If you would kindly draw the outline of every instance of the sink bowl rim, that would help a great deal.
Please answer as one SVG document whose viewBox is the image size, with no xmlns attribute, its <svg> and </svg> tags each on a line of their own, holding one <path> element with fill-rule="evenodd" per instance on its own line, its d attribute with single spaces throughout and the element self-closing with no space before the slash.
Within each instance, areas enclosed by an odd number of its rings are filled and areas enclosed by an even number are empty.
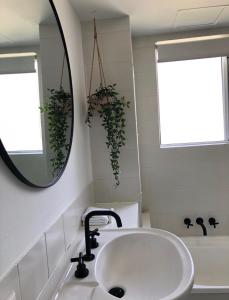
<svg viewBox="0 0 229 300">
<path fill-rule="evenodd" d="M 188 291 L 192 288 L 194 281 L 194 265 L 192 257 L 187 247 L 181 238 L 170 232 L 162 229 L 152 228 L 148 229 L 144 228 L 137 228 L 135 229 L 131 229 L 127 231 L 122 229 L 111 230 L 111 235 L 113 230 L 114 232 L 120 231 L 120 235 L 113 237 L 102 246 L 97 255 L 94 267 L 94 271 L 95 277 L 98 283 L 98 288 L 102 289 L 106 294 L 110 296 L 114 299 L 116 299 L 116 297 L 110 295 L 103 284 L 103 283 L 97 280 L 98 276 L 98 271 L 97 264 L 98 266 L 98 261 L 104 250 L 108 245 L 118 239 L 128 236 L 136 234 L 146 234 L 161 237 L 170 241 L 177 249 L 181 258 L 182 262 L 182 267 L 184 271 L 188 272 L 188 275 L 186 274 L 187 279 L 185 281 L 185 285 L 181 286 L 183 279 L 176 289 L 171 293 L 165 297 L 159 300 L 165 300 L 178 299 Z M 184 255 L 189 264 L 183 263 Z"/>
</svg>

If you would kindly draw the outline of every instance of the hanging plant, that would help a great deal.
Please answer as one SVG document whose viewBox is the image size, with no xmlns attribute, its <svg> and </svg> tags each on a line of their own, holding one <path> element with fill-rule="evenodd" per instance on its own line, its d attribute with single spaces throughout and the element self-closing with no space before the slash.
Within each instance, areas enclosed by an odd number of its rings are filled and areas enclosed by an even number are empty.
<svg viewBox="0 0 229 300">
<path fill-rule="evenodd" d="M 69 118 L 72 114 L 72 98 L 71 94 L 65 91 L 62 86 L 63 75 L 65 55 L 64 56 L 59 89 L 48 89 L 50 95 L 43 107 L 39 107 L 41 113 L 46 113 L 48 122 L 49 142 L 50 148 L 52 151 L 52 156 L 50 160 L 52 168 L 52 175 L 53 177 L 57 176 L 64 166 L 66 160 L 66 156 L 70 146 L 67 135 L 67 131 L 69 127 Z"/>
<path fill-rule="evenodd" d="M 50 159 L 52 167 L 52 173 L 53 177 L 57 176 L 62 169 L 64 165 L 66 158 L 66 154 L 70 146 L 67 140 L 66 132 L 69 127 L 68 122 L 68 118 L 71 114 L 72 110 L 72 106 L 71 104 L 72 98 L 70 93 L 65 92 L 61 85 L 60 90 L 53 89 L 49 89 L 50 95 L 48 100 L 43 107 L 40 107 L 40 111 L 43 113 L 47 113 L 48 125 L 49 137 L 49 141 L 50 147 L 53 152 L 53 157 Z"/>
<path fill-rule="evenodd" d="M 100 53 L 97 37 L 96 23 L 94 18 L 94 42 L 92 62 L 91 72 L 89 93 L 88 100 L 88 110 L 86 122 L 92 128 L 92 124 L 91 120 L 97 112 L 101 120 L 101 124 L 104 128 L 107 134 L 106 137 L 107 138 L 106 145 L 109 150 L 110 161 L 116 186 L 120 184 L 119 176 L 120 174 L 120 165 L 119 160 L 121 147 L 125 145 L 126 138 L 125 136 L 126 120 L 125 116 L 126 108 L 129 108 L 130 102 L 125 100 L 124 96 L 120 96 L 119 92 L 116 89 L 116 84 L 105 85 L 106 83 Z M 94 63 L 95 51 L 97 51 L 99 65 L 100 85 L 95 91 L 94 93 L 91 93 L 91 89 L 93 69 Z"/>
</svg>

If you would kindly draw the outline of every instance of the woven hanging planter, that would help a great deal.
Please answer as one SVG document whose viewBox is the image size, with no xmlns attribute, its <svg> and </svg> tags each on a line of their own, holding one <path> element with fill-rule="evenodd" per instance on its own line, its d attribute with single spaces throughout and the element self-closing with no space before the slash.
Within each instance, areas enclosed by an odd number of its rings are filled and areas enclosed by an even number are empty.
<svg viewBox="0 0 229 300">
<path fill-rule="evenodd" d="M 125 145 L 126 138 L 125 137 L 125 128 L 126 126 L 125 111 L 129 106 L 130 102 L 126 101 L 124 97 L 120 96 L 116 89 L 116 84 L 106 84 L 105 76 L 98 41 L 96 23 L 95 17 L 93 22 L 94 26 L 94 39 L 92 59 L 91 69 L 90 76 L 88 100 L 88 112 L 86 122 L 90 128 L 92 125 L 91 120 L 95 114 L 98 114 L 101 120 L 101 124 L 106 131 L 107 135 L 106 145 L 109 150 L 109 155 L 116 188 L 120 183 L 119 177 L 120 173 L 120 166 L 119 162 L 120 152 L 121 147 Z M 92 94 L 92 86 L 93 72 L 96 54 L 98 59 L 100 83 L 98 88 Z"/>
</svg>

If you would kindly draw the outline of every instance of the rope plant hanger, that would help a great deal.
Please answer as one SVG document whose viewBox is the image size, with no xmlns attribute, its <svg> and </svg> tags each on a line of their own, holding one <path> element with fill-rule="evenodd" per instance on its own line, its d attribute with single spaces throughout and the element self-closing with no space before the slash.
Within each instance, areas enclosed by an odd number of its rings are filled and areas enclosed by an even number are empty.
<svg viewBox="0 0 229 300">
<path fill-rule="evenodd" d="M 106 82 L 98 40 L 96 24 L 95 17 L 93 21 L 94 27 L 94 39 L 92 59 L 89 87 L 88 101 L 88 110 L 86 122 L 90 128 L 92 125 L 91 120 L 97 112 L 101 120 L 101 124 L 104 128 L 107 134 L 106 139 L 106 145 L 109 150 L 110 161 L 113 173 L 116 188 L 120 183 L 119 177 L 120 173 L 120 166 L 119 162 L 120 152 L 120 148 L 125 145 L 126 138 L 125 137 L 126 120 L 125 115 L 125 109 L 129 108 L 130 102 L 126 101 L 124 97 L 120 96 L 116 89 L 116 84 L 107 85 Z M 99 77 L 100 83 L 98 88 L 92 94 L 92 86 L 93 72 L 95 61 L 96 52 L 97 54 L 98 63 L 99 69 Z"/>
</svg>

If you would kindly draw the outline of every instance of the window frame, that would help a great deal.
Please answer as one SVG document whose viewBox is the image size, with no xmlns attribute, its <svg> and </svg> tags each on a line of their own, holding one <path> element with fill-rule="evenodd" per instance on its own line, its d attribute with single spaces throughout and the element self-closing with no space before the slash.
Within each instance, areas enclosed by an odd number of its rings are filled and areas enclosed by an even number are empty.
<svg viewBox="0 0 229 300">
<path fill-rule="evenodd" d="M 159 141 L 160 147 L 161 149 L 178 148 L 202 147 L 210 146 L 225 145 L 229 144 L 229 93 L 228 88 L 229 90 L 229 84 L 228 80 L 229 76 L 228 72 L 229 70 L 228 63 L 229 65 L 229 57 L 225 56 L 219 57 L 221 56 L 216 56 L 221 58 L 222 78 L 222 85 L 223 105 L 224 127 L 224 136 L 225 136 L 224 140 L 216 141 L 197 142 L 183 143 L 176 143 L 162 144 L 161 139 L 161 131 L 160 110 L 159 87 L 158 64 L 159 64 L 157 60 L 157 52 L 156 54 L 156 71 L 157 89 L 157 93 L 158 115 L 159 137 Z M 202 59 L 206 58 L 208 57 L 202 57 L 204 58 Z M 189 59 L 184 59 L 187 60 Z"/>
</svg>

